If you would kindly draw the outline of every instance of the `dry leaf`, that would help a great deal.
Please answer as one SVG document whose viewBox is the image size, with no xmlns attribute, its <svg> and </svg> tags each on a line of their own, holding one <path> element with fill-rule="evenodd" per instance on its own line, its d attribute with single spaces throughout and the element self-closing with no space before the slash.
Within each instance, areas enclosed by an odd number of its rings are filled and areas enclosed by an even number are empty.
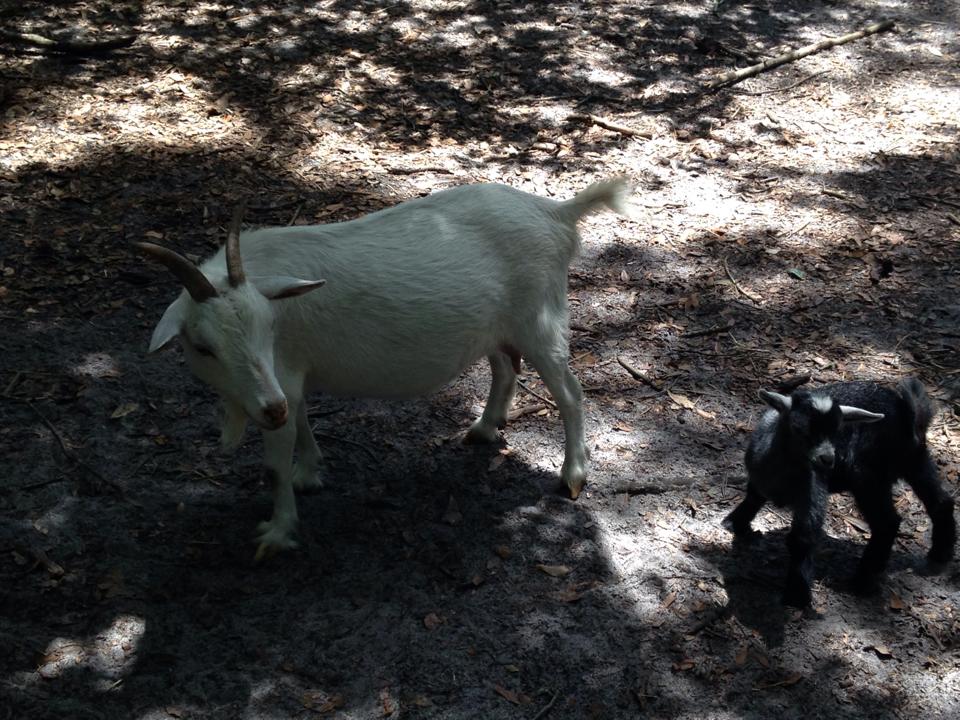
<svg viewBox="0 0 960 720">
<path fill-rule="evenodd" d="M 382 716 L 387 717 L 393 714 L 396 710 L 396 703 L 391 696 L 389 691 L 387 688 L 383 688 L 379 695 L 382 707 Z"/>
<path fill-rule="evenodd" d="M 878 645 L 868 646 L 864 649 L 872 649 L 880 658 L 884 659 L 888 659 L 893 657 L 893 653 L 888 646 L 881 644 Z"/>
<path fill-rule="evenodd" d="M 748 645 L 744 644 L 738 650 L 735 656 L 734 661 L 737 666 L 743 666 L 747 661 L 749 653 L 749 649 Z"/>
<path fill-rule="evenodd" d="M 111 419 L 116 419 L 124 417 L 134 412 L 139 409 L 139 404 L 134 402 L 122 404 L 115 409 L 111 415 Z"/>
<path fill-rule="evenodd" d="M 796 672 L 791 674 L 780 683 L 783 686 L 791 686 L 797 683 L 804 678 L 800 672 Z"/>
<path fill-rule="evenodd" d="M 460 524 L 464 518 L 460 512 L 458 505 L 454 497 L 451 494 L 446 511 L 442 517 L 442 521 L 447 524 L 454 526 Z"/>
<path fill-rule="evenodd" d="M 865 534 L 870 532 L 869 526 L 861 520 L 855 517 L 847 515 L 848 516 L 842 516 L 845 522 L 855 529 Z"/>
<path fill-rule="evenodd" d="M 898 594 L 892 593 L 889 605 L 890 609 L 896 611 L 901 611 L 906 609 L 907 605 Z"/>
<path fill-rule="evenodd" d="M 662 609 L 668 609 L 675 601 L 677 596 L 676 592 L 672 592 L 667 595 L 662 604 Z"/>
<path fill-rule="evenodd" d="M 691 659 L 687 658 L 673 664 L 672 667 L 674 671 L 683 672 L 692 669 L 695 665 L 695 661 Z"/>
<path fill-rule="evenodd" d="M 505 545 L 499 545 L 494 548 L 494 553 L 500 557 L 500 558 L 505 560 L 511 557 L 512 553 L 511 549 Z"/>
<path fill-rule="evenodd" d="M 494 685 L 495 692 L 511 703 L 517 705 L 524 705 L 532 703 L 531 699 L 522 693 L 517 693 L 509 690 L 499 685 Z"/>
<path fill-rule="evenodd" d="M 553 577 L 563 577 L 569 574 L 572 570 L 568 566 L 562 565 L 553 565 L 537 564 L 535 567 L 545 573 Z"/>
<path fill-rule="evenodd" d="M 125 583 L 122 571 L 118 568 L 113 569 L 107 578 L 98 583 L 97 587 L 101 592 L 101 598 L 105 599 L 114 597 L 121 596 L 125 593 Z"/>
<path fill-rule="evenodd" d="M 761 690 L 782 687 L 788 687 L 794 685 L 804 678 L 801 673 L 796 672 L 792 673 L 782 680 L 777 682 L 762 684 L 757 686 L 756 688 Z"/>
<path fill-rule="evenodd" d="M 424 617 L 423 622 L 424 626 L 429 630 L 433 630 L 437 627 L 443 623 L 443 618 L 439 616 L 435 613 L 431 612 Z"/>
<path fill-rule="evenodd" d="M 668 390 L 667 394 L 674 403 L 681 407 L 695 412 L 702 417 L 709 419 L 715 419 L 715 414 L 698 408 L 689 398 L 681 394 L 673 393 Z"/>
</svg>

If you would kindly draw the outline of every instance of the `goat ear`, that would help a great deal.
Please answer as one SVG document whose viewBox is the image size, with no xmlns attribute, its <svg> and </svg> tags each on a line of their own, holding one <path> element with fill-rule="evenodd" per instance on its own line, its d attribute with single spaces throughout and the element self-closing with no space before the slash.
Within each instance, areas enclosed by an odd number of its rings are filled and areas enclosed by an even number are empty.
<svg viewBox="0 0 960 720">
<path fill-rule="evenodd" d="M 845 423 L 870 423 L 877 422 L 884 419 L 885 415 L 881 413 L 876 413 L 852 406 L 839 405 L 844 424 Z"/>
<path fill-rule="evenodd" d="M 325 284 L 327 280 L 306 280 L 283 276 L 271 276 L 269 277 L 250 277 L 249 281 L 268 299 L 274 300 L 298 296 L 319 288 Z"/>
<path fill-rule="evenodd" d="M 785 413 L 790 410 L 792 403 L 792 397 L 771 391 L 760 390 L 759 395 L 766 403 L 781 413 Z"/>
<path fill-rule="evenodd" d="M 170 304 L 159 321 L 153 333 L 149 348 L 150 353 L 160 350 L 181 333 L 183 323 L 185 296 L 183 294 Z"/>
</svg>

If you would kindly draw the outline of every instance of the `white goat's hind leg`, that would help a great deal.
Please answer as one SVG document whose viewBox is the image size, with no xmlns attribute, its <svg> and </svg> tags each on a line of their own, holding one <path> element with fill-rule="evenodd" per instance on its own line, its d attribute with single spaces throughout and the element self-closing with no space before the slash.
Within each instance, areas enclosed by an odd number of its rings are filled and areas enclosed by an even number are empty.
<svg viewBox="0 0 960 720">
<path fill-rule="evenodd" d="M 264 432 L 265 469 L 268 481 L 272 486 L 274 506 L 272 518 L 258 525 L 258 548 L 254 560 L 259 560 L 278 551 L 297 547 L 297 543 L 292 537 L 297 525 L 298 519 L 292 479 L 292 459 L 296 438 L 296 424 L 288 421 L 285 425 L 277 430 Z"/>
<path fill-rule="evenodd" d="M 557 404 L 564 427 L 565 437 L 565 456 L 560 476 L 570 491 L 571 497 L 576 499 L 586 482 L 589 456 L 585 442 L 584 419 L 582 404 L 583 395 L 580 383 L 568 367 L 568 357 L 566 353 L 548 347 L 543 353 L 535 357 L 531 355 L 527 357 L 537 369 L 541 377 Z"/>
<path fill-rule="evenodd" d="M 293 485 L 296 490 L 303 490 L 314 489 L 323 487 L 323 483 L 317 472 L 322 455 L 317 445 L 309 422 L 305 400 L 301 400 L 296 415 L 296 442 L 297 460 L 293 470 Z"/>
<path fill-rule="evenodd" d="M 465 441 L 469 443 L 486 443 L 496 441 L 498 437 L 498 430 L 506 426 L 508 411 L 516 390 L 516 376 L 510 358 L 503 353 L 496 353 L 488 356 L 492 377 L 488 399 L 481 417 L 472 425 L 466 436 Z"/>
</svg>

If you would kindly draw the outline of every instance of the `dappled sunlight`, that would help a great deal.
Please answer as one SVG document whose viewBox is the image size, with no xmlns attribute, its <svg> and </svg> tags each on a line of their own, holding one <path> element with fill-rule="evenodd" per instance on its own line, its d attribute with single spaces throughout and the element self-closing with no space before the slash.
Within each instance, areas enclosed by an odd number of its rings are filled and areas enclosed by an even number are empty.
<svg viewBox="0 0 960 720">
<path fill-rule="evenodd" d="M 743 495 L 745 444 L 763 404 L 756 393 L 809 374 L 811 386 L 843 379 L 919 376 L 939 405 L 927 439 L 943 481 L 956 494 L 960 451 L 957 274 L 957 9 L 947 0 L 826 3 L 401 1 L 67 2 L 28 1 L 2 17 L 2 30 L 62 37 L 76 30 L 100 38 L 136 32 L 135 44 L 101 53 L 58 52 L 0 37 L 0 204 L 6 241 L 0 258 L 1 442 L 9 470 L 0 474 L 1 718 L 9 705 L 13 717 L 258 718 L 306 717 L 655 718 L 750 720 L 784 715 L 952 717 L 960 713 L 956 565 L 936 577 L 919 572 L 932 528 L 908 488 L 895 497 L 902 524 L 881 596 L 859 599 L 846 586 L 868 533 L 847 496 L 832 497 L 815 587 L 816 617 L 780 607 L 789 511 L 764 509 L 756 547 L 737 548 L 720 522 Z M 483 360 L 431 398 L 401 404 L 310 396 L 309 418 L 322 452 L 323 489 L 297 494 L 299 548 L 253 564 L 252 527 L 269 516 L 272 501 L 260 433 L 251 428 L 235 455 L 219 453 L 214 395 L 186 377 L 182 352 L 146 354 L 150 336 L 178 283 L 135 255 L 133 241 L 157 241 L 195 260 L 216 250 L 237 199 L 245 198 L 249 227 L 341 222 L 456 185 L 492 181 L 561 201 L 615 174 L 636 181 L 630 219 L 602 212 L 581 222 L 582 252 L 568 273 L 570 367 L 582 385 L 590 474 L 576 502 L 560 479 L 565 431 L 553 398 L 527 359 L 507 425 L 489 446 L 461 444 L 488 395 L 490 370 Z M 805 44 L 843 34 L 885 17 L 896 18 L 896 30 L 823 51 L 712 92 L 703 82 Z"/>
<path fill-rule="evenodd" d="M 134 615 L 119 615 L 106 629 L 87 639 L 71 638 L 54 638 L 46 647 L 36 672 L 38 679 L 49 681 L 79 670 L 87 670 L 93 674 L 95 687 L 101 691 L 109 691 L 134 671 L 137 662 L 139 644 L 147 629 L 145 619 Z"/>
</svg>

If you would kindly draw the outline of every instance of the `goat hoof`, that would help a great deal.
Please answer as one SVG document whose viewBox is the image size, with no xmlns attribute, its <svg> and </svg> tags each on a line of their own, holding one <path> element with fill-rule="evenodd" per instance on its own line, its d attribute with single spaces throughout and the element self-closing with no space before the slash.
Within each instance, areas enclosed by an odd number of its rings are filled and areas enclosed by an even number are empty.
<svg viewBox="0 0 960 720">
<path fill-rule="evenodd" d="M 569 490 L 571 499 L 576 500 L 579 496 L 586 483 L 587 477 L 585 469 L 581 467 L 574 470 L 570 470 L 564 466 L 561 476 Z"/>
<path fill-rule="evenodd" d="M 878 594 L 881 588 L 880 577 L 876 573 L 862 572 L 858 572 L 854 577 L 852 583 L 852 590 L 854 594 L 863 597 L 868 597 Z"/>
<path fill-rule="evenodd" d="M 759 538 L 763 534 L 759 531 L 754 529 L 748 524 L 739 523 L 727 516 L 721 523 L 724 528 L 734 535 L 736 540 L 748 542 Z"/>
<path fill-rule="evenodd" d="M 498 442 L 501 438 L 497 425 L 490 425 L 478 419 L 469 429 L 464 439 L 464 444 L 488 444 Z"/>
<path fill-rule="evenodd" d="M 299 545 L 290 535 L 290 530 L 282 527 L 272 521 L 260 522 L 257 528 L 259 535 L 259 543 L 254 558 L 254 563 L 271 557 L 280 551 L 296 549 Z"/>
<path fill-rule="evenodd" d="M 784 590 L 781 600 L 783 605 L 803 609 L 811 605 L 812 601 L 812 589 L 809 585 L 799 582 L 789 583 Z"/>
<path fill-rule="evenodd" d="M 920 571 L 920 574 L 927 576 L 932 576 L 942 574 L 947 568 L 951 558 L 949 557 L 942 559 L 934 557 L 932 553 L 927 556 L 926 561 Z"/>
<path fill-rule="evenodd" d="M 324 487 L 323 481 L 318 474 L 317 467 L 303 466 L 298 464 L 293 468 L 292 486 L 298 491 L 308 491 L 320 489 Z"/>
</svg>

